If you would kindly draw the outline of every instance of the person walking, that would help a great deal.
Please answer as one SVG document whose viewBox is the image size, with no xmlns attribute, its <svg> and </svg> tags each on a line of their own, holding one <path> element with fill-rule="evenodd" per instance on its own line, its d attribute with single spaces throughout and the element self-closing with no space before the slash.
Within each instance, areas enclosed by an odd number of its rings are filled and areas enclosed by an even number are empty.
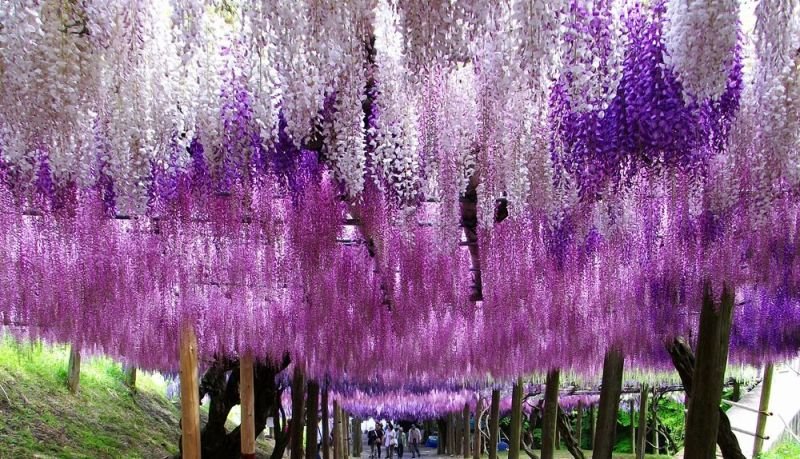
<svg viewBox="0 0 800 459">
<path fill-rule="evenodd" d="M 368 445 L 370 448 L 370 459 L 376 459 L 380 456 L 376 455 L 377 449 L 378 436 L 375 428 L 374 427 L 369 430 L 367 437 L 368 441 Z"/>
<path fill-rule="evenodd" d="M 376 447 L 377 451 L 377 459 L 381 459 L 381 448 L 383 444 L 384 440 L 385 433 L 381 423 L 378 423 L 376 427 L 376 434 L 377 436 L 375 442 Z"/>
<path fill-rule="evenodd" d="M 384 437 L 384 445 L 386 452 L 386 459 L 393 459 L 394 448 L 397 446 L 397 440 L 396 433 L 393 428 L 391 424 L 389 424 L 386 429 Z"/>
<path fill-rule="evenodd" d="M 412 458 L 421 457 L 419 446 L 422 440 L 422 434 L 420 430 L 416 425 L 417 424 L 412 424 L 411 428 L 408 434 L 408 442 L 409 446 L 412 456 Z"/>
<path fill-rule="evenodd" d="M 398 425 L 396 430 L 397 442 L 397 455 L 398 459 L 402 459 L 407 442 L 406 435 L 401 426 Z"/>
</svg>

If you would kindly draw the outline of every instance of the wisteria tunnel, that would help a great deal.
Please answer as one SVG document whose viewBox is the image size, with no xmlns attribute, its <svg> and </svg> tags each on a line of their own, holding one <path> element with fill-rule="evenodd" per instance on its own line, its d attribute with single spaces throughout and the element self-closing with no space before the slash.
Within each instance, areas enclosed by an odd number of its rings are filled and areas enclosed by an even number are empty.
<svg viewBox="0 0 800 459">
<path fill-rule="evenodd" d="M 168 375 L 178 384 L 172 449 L 183 458 L 337 459 L 402 455 L 531 458 L 684 457 L 694 459 L 763 457 L 775 445 L 800 441 L 800 0 L 2 0 L 0 12 L 0 333 L 7 342 L 70 346 L 65 382 L 79 394 L 81 360 L 103 355 L 124 366 L 126 384 L 134 390 L 137 373 Z M 24 457 L 10 447 L 21 432 L 0 424 L 0 457 Z M 12 376 L 0 382 L 0 416 L 16 402 Z M 108 452 L 97 457 L 140 457 Z"/>
</svg>

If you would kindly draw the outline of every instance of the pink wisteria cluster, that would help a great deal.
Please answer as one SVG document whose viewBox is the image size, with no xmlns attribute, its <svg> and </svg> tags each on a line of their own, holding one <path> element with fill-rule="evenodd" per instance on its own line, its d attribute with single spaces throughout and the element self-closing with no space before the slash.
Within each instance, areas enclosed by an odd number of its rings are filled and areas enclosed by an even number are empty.
<svg viewBox="0 0 800 459">
<path fill-rule="evenodd" d="M 800 343 L 800 51 L 800 6 L 797 0 L 725 1 L 531 0 L 431 2 L 382 0 L 256 1 L 174 0 L 170 2 L 10 0 L 0 7 L 0 320 L 22 332 L 109 353 L 146 368 L 175 369 L 180 326 L 194 324 L 203 360 L 249 352 L 277 361 L 286 353 L 312 377 L 350 386 L 350 409 L 356 412 L 384 392 L 396 410 L 423 415 L 424 400 L 444 410 L 465 401 L 460 392 L 558 368 L 591 378 L 599 372 L 604 352 L 613 345 L 624 350 L 629 367 L 655 371 L 671 365 L 662 345 L 670 337 L 694 335 L 704 284 L 718 296 L 724 284 L 737 290 L 730 356 L 735 362 L 754 363 L 796 354 Z M 417 397 L 422 388 L 442 391 L 437 403 Z"/>
</svg>

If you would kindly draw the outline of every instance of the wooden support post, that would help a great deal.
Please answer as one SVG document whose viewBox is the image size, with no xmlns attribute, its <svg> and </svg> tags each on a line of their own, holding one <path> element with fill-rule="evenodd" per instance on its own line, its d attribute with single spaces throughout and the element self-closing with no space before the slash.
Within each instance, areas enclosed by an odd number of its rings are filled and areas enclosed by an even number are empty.
<svg viewBox="0 0 800 459">
<path fill-rule="evenodd" d="M 463 424 L 462 429 L 463 432 L 462 437 L 463 444 L 462 447 L 462 451 L 464 459 L 469 459 L 470 455 L 470 444 L 471 440 L 470 431 L 470 411 L 469 404 L 465 403 L 462 415 Z"/>
<path fill-rule="evenodd" d="M 316 459 L 318 450 L 318 426 L 319 394 L 320 390 L 319 385 L 316 381 L 309 380 L 307 384 L 306 415 L 306 448 L 305 455 L 306 459 Z"/>
<path fill-rule="evenodd" d="M 304 459 L 303 446 L 305 387 L 305 378 L 299 367 L 295 367 L 291 390 L 292 416 L 290 434 L 290 444 L 291 448 L 290 455 L 290 459 Z"/>
<path fill-rule="evenodd" d="M 595 405 L 591 405 L 589 411 L 589 424 L 590 434 L 588 440 L 590 449 L 594 450 L 594 440 L 596 429 Z"/>
<path fill-rule="evenodd" d="M 446 453 L 450 456 L 453 456 L 455 453 L 455 445 L 456 443 L 455 438 L 456 430 L 455 425 L 456 425 L 454 413 L 449 413 L 447 420 L 447 449 Z"/>
<path fill-rule="evenodd" d="M 201 454 L 199 409 L 200 405 L 199 396 L 199 387 L 197 361 L 198 356 L 197 345 L 197 340 L 193 326 L 186 323 L 181 329 L 180 344 L 180 379 L 181 401 L 181 428 L 182 432 L 181 443 L 182 459 L 199 459 Z"/>
<path fill-rule="evenodd" d="M 630 425 L 631 442 L 632 454 L 636 454 L 637 441 L 636 438 L 635 408 L 634 399 L 629 399 L 628 402 Z"/>
<path fill-rule="evenodd" d="M 716 309 L 711 285 L 706 282 L 700 318 L 697 349 L 692 388 L 686 425 L 685 457 L 701 459 L 713 459 L 716 454 L 716 442 L 720 418 L 719 411 L 724 375 L 724 360 L 727 356 L 727 343 L 723 344 L 725 337 L 729 335 L 729 330 L 723 330 L 724 326 L 730 327 L 730 316 L 733 305 L 733 291 L 727 285 L 723 286 L 721 306 Z"/>
<path fill-rule="evenodd" d="M 349 457 L 351 453 L 350 442 L 349 443 L 350 435 L 350 429 L 349 416 L 340 405 L 340 410 L 342 421 L 342 445 L 343 457 Z"/>
<path fill-rule="evenodd" d="M 349 429 L 352 442 L 351 453 L 352 457 L 360 457 L 361 455 L 362 440 L 360 427 L 361 423 L 359 419 L 355 417 L 351 419 L 350 429 Z M 400 440 L 398 437 L 398 443 Z"/>
<path fill-rule="evenodd" d="M 605 355 L 597 420 L 593 444 L 593 459 L 611 459 L 614 444 L 618 409 L 621 392 L 624 358 L 622 352 L 613 346 Z"/>
<path fill-rule="evenodd" d="M 640 404 L 639 408 L 638 433 L 636 451 L 636 455 L 637 459 L 643 459 L 645 455 L 647 434 L 647 428 L 648 399 L 649 391 L 646 384 L 642 384 L 640 392 Z"/>
<path fill-rule="evenodd" d="M 78 393 L 80 378 L 80 347 L 74 344 L 70 346 L 70 353 L 68 362 L 67 381 L 67 385 L 70 392 L 74 394 Z"/>
<path fill-rule="evenodd" d="M 695 363 L 695 357 L 687 342 L 682 337 L 676 337 L 672 342 L 667 345 L 667 349 L 673 361 L 674 366 L 678 372 L 686 392 L 687 402 L 693 391 L 693 387 Z M 716 437 L 716 441 L 725 459 L 745 459 L 738 442 L 738 440 L 731 428 L 730 422 L 724 411 L 718 406 L 719 420 L 719 425 Z M 660 431 L 667 434 L 663 427 Z"/>
<path fill-rule="evenodd" d="M 753 454 L 754 458 L 758 457 L 762 450 L 763 446 L 764 436 L 767 419 L 767 413 L 769 409 L 769 400 L 771 391 L 771 387 L 774 368 L 773 364 L 769 363 L 764 370 L 764 375 L 761 384 L 761 393 L 757 423 Z"/>
<path fill-rule="evenodd" d="M 510 441 L 508 459 L 519 459 L 520 451 L 521 427 L 522 415 L 521 411 L 522 391 L 522 379 L 519 377 L 512 390 L 512 407 L 510 431 Z"/>
<path fill-rule="evenodd" d="M 491 407 L 489 425 L 490 435 L 490 439 L 488 447 L 489 455 L 489 459 L 497 459 L 497 448 L 499 441 L 499 416 L 500 394 L 499 390 L 495 389 L 492 392 Z"/>
<path fill-rule="evenodd" d="M 655 413 L 652 420 L 653 430 L 654 435 L 653 442 L 653 453 L 657 455 L 660 454 L 660 441 L 659 436 L 658 422 L 657 409 L 653 412 Z"/>
<path fill-rule="evenodd" d="M 339 437 L 338 439 L 340 447 L 341 454 L 340 455 L 341 459 L 345 459 L 348 457 L 347 436 L 347 418 L 345 413 L 340 403 L 338 406 L 339 418 Z"/>
<path fill-rule="evenodd" d="M 579 448 L 582 448 L 582 437 L 583 423 L 584 411 L 583 406 L 581 401 L 579 401 L 577 407 L 576 430 L 576 440 Z"/>
<path fill-rule="evenodd" d="M 241 415 L 240 427 L 241 443 L 241 455 L 242 459 L 255 459 L 256 455 L 255 411 L 254 394 L 254 380 L 253 357 L 249 352 L 241 356 L 239 364 L 240 376 L 239 386 Z"/>
<path fill-rule="evenodd" d="M 136 388 L 137 370 L 136 366 L 126 366 L 124 371 L 125 375 L 125 385 L 130 389 L 135 392 Z"/>
<path fill-rule="evenodd" d="M 330 428 L 329 401 L 329 393 L 327 383 L 322 392 L 321 406 L 322 412 L 322 453 L 321 455 L 322 459 L 330 459 Z"/>
<path fill-rule="evenodd" d="M 344 459 L 342 455 L 340 438 L 341 436 L 341 422 L 338 404 L 338 400 L 333 400 L 333 459 Z"/>
<path fill-rule="evenodd" d="M 545 391 L 544 412 L 542 430 L 542 438 L 541 459 L 553 459 L 555 453 L 557 438 L 558 395 L 560 374 L 558 370 L 555 369 L 548 372 L 546 382 Z"/>
<path fill-rule="evenodd" d="M 480 420 L 482 409 L 482 398 L 479 397 L 476 403 L 475 418 L 475 428 L 473 438 L 473 446 L 472 455 L 473 459 L 480 459 L 482 454 L 481 439 L 480 424 Z"/>
</svg>

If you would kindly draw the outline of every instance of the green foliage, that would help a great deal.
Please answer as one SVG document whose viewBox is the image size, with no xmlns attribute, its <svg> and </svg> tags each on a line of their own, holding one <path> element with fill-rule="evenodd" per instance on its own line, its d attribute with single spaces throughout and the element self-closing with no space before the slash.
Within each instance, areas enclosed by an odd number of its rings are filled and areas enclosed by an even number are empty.
<svg viewBox="0 0 800 459">
<path fill-rule="evenodd" d="M 684 405 L 663 396 L 659 401 L 658 410 L 659 422 L 666 427 L 670 434 L 678 449 L 682 448 L 685 440 L 685 420 Z"/>
<path fill-rule="evenodd" d="M 761 459 L 777 459 L 796 458 L 800 458 L 800 442 L 795 441 L 792 439 L 786 439 L 767 452 L 762 453 L 759 457 Z"/>
<path fill-rule="evenodd" d="M 137 381 L 137 390 L 134 394 L 124 384 L 124 372 L 119 364 L 108 358 L 83 356 L 79 391 L 77 395 L 70 394 L 65 385 L 69 355 L 69 347 L 19 342 L 7 336 L 0 336 L 0 457 L 68 457 L 73 458 L 162 457 L 176 454 L 179 434 L 177 408 L 165 398 L 165 381 L 159 376 L 140 372 Z"/>
</svg>

